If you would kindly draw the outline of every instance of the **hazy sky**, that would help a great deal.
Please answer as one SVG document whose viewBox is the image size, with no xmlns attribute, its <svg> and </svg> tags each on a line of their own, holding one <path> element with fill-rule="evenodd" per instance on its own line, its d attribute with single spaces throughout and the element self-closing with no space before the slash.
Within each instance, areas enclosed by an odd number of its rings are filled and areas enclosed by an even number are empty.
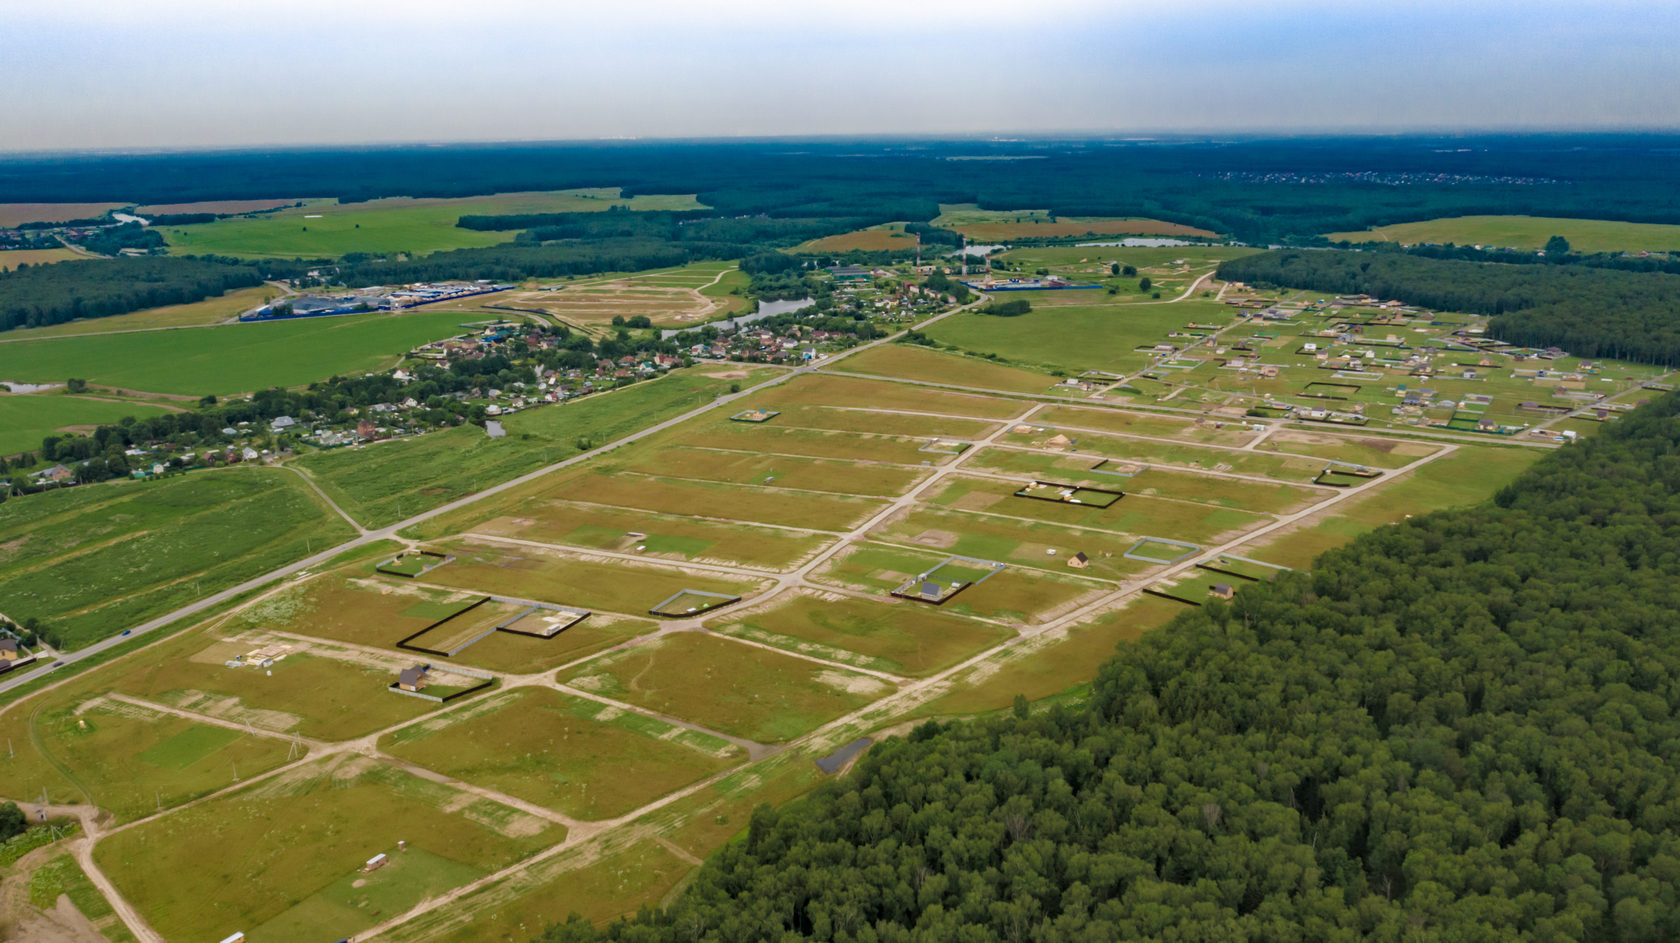
<svg viewBox="0 0 1680 943">
<path fill-rule="evenodd" d="M 887 133 L 906 134 L 1566 127 L 1680 127 L 1680 1 L 1328 0 L 1012 0 L 719 0 L 553 0 L 406 0 L 0 0 L 0 150 L 381 142 Z"/>
</svg>

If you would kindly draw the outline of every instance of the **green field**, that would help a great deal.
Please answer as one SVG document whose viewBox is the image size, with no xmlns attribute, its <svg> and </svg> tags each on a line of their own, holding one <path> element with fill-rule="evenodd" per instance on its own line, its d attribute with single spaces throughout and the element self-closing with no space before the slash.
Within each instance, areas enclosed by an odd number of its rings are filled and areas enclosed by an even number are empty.
<svg viewBox="0 0 1680 943">
<path fill-rule="evenodd" d="M 650 564 L 576 556 L 521 546 L 509 547 L 468 539 L 450 545 L 458 560 L 427 575 L 429 582 L 483 592 L 625 614 L 645 614 L 653 606 L 686 589 L 729 595 L 744 595 L 758 589 L 757 581 L 694 575 Z"/>
<path fill-rule="evenodd" d="M 305 455 L 294 463 L 308 472 L 345 511 L 367 525 L 385 525 L 579 453 L 580 438 L 592 447 L 603 445 L 643 427 L 704 404 L 727 391 L 731 382 L 687 370 L 616 391 L 595 394 L 574 402 L 526 410 L 503 419 L 507 437 L 490 440 L 479 426 L 469 425 L 410 438 L 386 441 L 366 448 L 342 449 Z"/>
<path fill-rule="evenodd" d="M 1013 364 L 1071 373 L 1095 370 L 1124 374 L 1141 368 L 1151 357 L 1135 348 L 1156 344 L 1171 330 L 1181 329 L 1190 321 L 1230 322 L 1231 308 L 1208 301 L 1197 300 L 1174 304 L 1067 304 L 1037 307 L 1025 315 L 1005 318 L 966 312 L 945 320 L 925 331 L 933 340 L 984 355 L 995 355 Z M 1081 293 L 1095 301 L 1097 294 Z"/>
<path fill-rule="evenodd" d="M 869 669 L 915 676 L 929 674 L 1010 637 L 1013 633 L 1002 627 L 956 616 L 930 607 L 890 600 L 872 601 L 837 594 L 805 592 L 778 600 L 775 604 L 761 610 L 720 617 L 711 624 L 714 630 L 809 655 Z"/>
<path fill-rule="evenodd" d="M 38 394 L 0 394 L 0 455 L 11 455 L 40 448 L 43 437 L 68 430 L 85 432 L 87 427 L 114 423 L 126 416 L 142 418 L 167 412 L 164 407 L 142 401 L 116 401 L 109 399 L 51 393 Z"/>
<path fill-rule="evenodd" d="M 0 344 L 0 377 L 31 382 L 61 382 L 71 375 L 113 387 L 159 393 L 197 395 L 249 392 L 275 386 L 296 386 L 343 374 L 357 373 L 390 367 L 414 346 L 461 333 L 462 314 L 445 312 L 357 315 L 176 330 L 35 339 Z"/>
<path fill-rule="evenodd" d="M 1003 365 L 976 358 L 959 356 L 918 346 L 895 344 L 882 346 L 845 359 L 835 368 L 839 371 L 878 375 L 997 391 L 1046 394 L 1057 381 L 1055 377 Z"/>
<path fill-rule="evenodd" d="M 831 719 L 893 691 L 893 686 L 883 681 L 726 640 L 705 633 L 679 632 L 597 659 L 563 678 L 574 687 L 693 722 L 723 733 L 765 743 L 783 742 L 806 732 Z"/>
<path fill-rule="evenodd" d="M 603 211 L 617 205 L 639 210 L 678 210 L 703 208 L 689 195 L 652 195 L 621 199 L 617 187 L 588 190 L 512 193 L 454 199 L 385 198 L 364 203 L 341 204 L 331 200 L 312 200 L 302 207 L 291 207 L 276 212 L 220 219 L 208 224 L 160 228 L 172 252 L 257 258 L 270 257 L 331 258 L 354 252 L 424 254 L 447 249 L 491 246 L 512 241 L 514 232 L 483 232 L 456 227 L 460 216 Z"/>
<path fill-rule="evenodd" d="M 938 608 L 945 612 L 1028 624 L 1042 621 L 1049 614 L 1114 587 L 1011 567 L 961 591 Z M 858 544 L 843 552 L 812 575 L 814 581 L 886 596 L 903 582 L 940 564 L 950 554 L 917 551 L 871 544 Z"/>
<path fill-rule="evenodd" d="M 1520 249 L 1541 249 L 1551 236 L 1564 236 L 1574 252 L 1591 253 L 1645 250 L 1660 251 L 1680 251 L 1680 225 L 1637 223 L 1623 221 L 1494 215 L 1453 217 L 1378 227 L 1368 231 L 1331 233 L 1326 237 L 1332 241 L 1458 244 Z"/>
<path fill-rule="evenodd" d="M 59 632 L 72 648 L 116 633 L 120 630 L 306 555 L 310 545 L 317 551 L 354 536 L 347 524 L 329 512 L 296 476 L 277 469 L 239 468 L 140 483 L 120 482 L 57 490 L 0 505 L 0 594 L 10 618 L 37 617 Z"/>
<path fill-rule="evenodd" d="M 745 752 L 723 740 L 638 714 L 539 687 L 495 696 L 466 710 L 418 723 L 382 738 L 381 749 L 424 767 L 507 793 L 580 819 L 591 820 L 623 815 L 662 795 L 745 759 Z"/>
</svg>

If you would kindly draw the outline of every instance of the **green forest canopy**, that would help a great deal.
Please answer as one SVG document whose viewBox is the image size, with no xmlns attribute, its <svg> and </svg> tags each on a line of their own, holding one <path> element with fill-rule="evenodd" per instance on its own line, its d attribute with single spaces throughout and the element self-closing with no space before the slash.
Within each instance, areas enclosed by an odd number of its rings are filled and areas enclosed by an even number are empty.
<svg viewBox="0 0 1680 943">
<path fill-rule="evenodd" d="M 853 773 L 780 811 L 758 810 L 745 836 L 713 857 L 674 904 L 598 931 L 579 918 L 547 930 L 543 943 L 785 940 L 892 941 L 1403 941 L 1658 941 L 1680 937 L 1680 719 L 1680 580 L 1680 398 L 1672 395 L 1547 458 L 1481 508 L 1431 514 L 1371 533 L 1320 558 L 1316 569 L 1247 588 L 1230 603 L 1208 603 L 1123 649 L 1102 667 L 1087 704 L 972 722 L 929 724 L 872 748 Z"/>
</svg>

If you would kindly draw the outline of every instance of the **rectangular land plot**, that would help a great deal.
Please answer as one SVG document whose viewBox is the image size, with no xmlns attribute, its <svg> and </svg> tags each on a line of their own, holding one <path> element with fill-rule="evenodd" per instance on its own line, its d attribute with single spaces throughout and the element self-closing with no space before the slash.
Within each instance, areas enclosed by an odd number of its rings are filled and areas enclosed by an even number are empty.
<svg viewBox="0 0 1680 943">
<path fill-rule="evenodd" d="M 1188 443 L 1241 446 L 1258 435 L 1245 421 L 1200 421 L 1193 419 L 1114 409 L 1057 406 L 1048 407 L 1033 416 L 1033 425 L 1044 425 L 1073 436 L 1078 430 L 1090 430 L 1128 435 L 1177 439 Z"/>
<path fill-rule="evenodd" d="M 868 435 L 888 435 L 919 438 L 939 436 L 963 439 L 978 439 L 996 428 L 996 422 L 933 414 L 919 415 L 911 411 L 897 411 L 859 406 L 792 405 L 785 408 L 784 415 L 777 425 L 777 429 L 801 429 L 825 432 L 847 432 Z"/>
<path fill-rule="evenodd" d="M 382 750 L 421 766 L 586 820 L 623 815 L 658 797 L 747 758 L 745 751 L 727 741 L 638 714 L 544 688 L 528 688 L 495 695 L 469 708 L 406 727 L 381 739 Z"/>
<path fill-rule="evenodd" d="M 678 439 L 681 444 L 748 451 L 765 454 L 891 463 L 918 466 L 934 456 L 923 450 L 927 437 L 853 433 L 773 425 L 756 427 L 729 423 L 696 427 Z"/>
<path fill-rule="evenodd" d="M 367 579 L 326 573 L 296 586 L 289 586 L 249 607 L 235 619 L 235 625 L 344 641 L 367 646 L 393 647 L 402 639 L 466 608 L 483 596 L 419 586 L 400 578 Z M 449 570 L 446 566 L 427 575 L 429 580 Z"/>
<path fill-rule="evenodd" d="M 742 451 L 725 451 L 675 445 L 624 463 L 621 468 L 646 475 L 783 489 L 791 489 L 862 496 L 896 496 L 902 494 L 928 474 L 919 468 L 773 455 Z"/>
<path fill-rule="evenodd" d="M 844 532 L 884 506 L 881 501 L 854 497 L 779 490 L 773 488 L 672 479 L 602 471 L 577 477 L 555 487 L 553 495 L 579 501 L 718 520 L 768 524 L 805 529 Z"/>
<path fill-rule="evenodd" d="M 652 631 L 658 627 L 651 621 L 595 611 L 587 618 L 549 639 L 535 638 L 509 632 L 495 632 L 464 650 L 453 660 L 457 663 L 496 672 L 528 674 L 551 669 L 586 657 Z"/>
<path fill-rule="evenodd" d="M 1048 481 L 1036 480 L 1014 491 L 1014 496 L 1059 503 L 1088 506 L 1098 508 L 1108 508 L 1125 495 L 1121 491 Z"/>
<path fill-rule="evenodd" d="M 982 395 L 938 390 L 887 381 L 822 374 L 807 374 L 767 391 L 758 397 L 760 406 L 865 404 L 878 409 L 923 412 L 979 419 L 1001 419 L 1018 415 L 1025 410 L 1021 402 Z"/>
<path fill-rule="evenodd" d="M 832 539 L 825 535 L 732 523 L 725 523 L 555 500 L 520 502 L 516 516 L 496 517 L 475 528 L 473 532 L 597 550 L 638 554 L 655 559 L 732 564 L 778 570 L 793 569 Z"/>
<path fill-rule="evenodd" d="M 1269 519 L 1265 516 L 1238 510 L 1132 495 L 1106 509 L 1055 502 L 1014 500 L 1014 483 L 995 480 L 952 476 L 945 480 L 940 489 L 926 498 L 929 505 L 1090 528 L 1117 533 L 1146 534 L 1174 534 L 1188 540 L 1204 540 L 1250 528 Z"/>
<path fill-rule="evenodd" d="M 564 675 L 563 680 L 576 688 L 627 702 L 728 734 L 764 743 L 784 742 L 895 690 L 886 682 L 698 632 L 680 632 L 612 653 Z"/>
<path fill-rule="evenodd" d="M 398 643 L 398 647 L 441 657 L 452 657 L 496 631 L 499 625 L 517 618 L 527 607 L 514 603 L 484 597 L 467 609 L 441 620 L 422 632 L 406 637 Z"/>
<path fill-rule="evenodd" d="M 431 574 L 433 581 L 488 593 L 618 613 L 641 614 L 662 600 L 687 589 L 741 596 L 756 591 L 762 584 L 688 573 L 674 568 L 590 557 L 528 546 L 508 546 L 469 538 L 450 544 L 458 561 Z"/>
<path fill-rule="evenodd" d="M 1161 464 L 1273 478 L 1283 481 L 1298 482 L 1308 481 L 1322 466 L 1322 462 L 1308 458 L 1268 453 L 1263 451 L 1242 451 L 1168 442 L 1157 440 L 1083 434 L 1078 438 L 1079 455 L 1087 461 L 1086 468 L 1103 458 L 1120 461 L 1157 465 Z M 1009 433 L 999 437 L 999 443 L 1036 448 L 1034 436 Z"/>
<path fill-rule="evenodd" d="M 685 588 L 650 608 L 649 613 L 656 616 L 668 618 L 680 618 L 700 615 L 740 601 L 740 597 L 735 595 L 703 592 Z"/>
<path fill-rule="evenodd" d="M 1104 591 L 1103 585 L 1011 566 L 976 585 L 968 588 L 940 607 L 940 611 L 1029 624 L 1041 622 Z M 814 581 L 886 596 L 916 574 L 928 571 L 950 556 L 862 543 L 843 552 L 812 575 Z"/>
<path fill-rule="evenodd" d="M 174 648 L 158 647 L 127 661 L 134 668 L 113 682 L 114 689 L 152 701 L 243 724 L 329 741 L 353 738 L 427 713 L 433 706 L 416 698 L 385 698 L 383 690 L 390 680 L 391 666 L 356 662 L 326 654 L 310 654 L 308 643 L 293 643 L 297 650 L 274 662 L 270 668 L 225 666 L 227 659 L 258 647 L 257 641 L 204 643 L 202 637 L 196 650 L 187 655 Z"/>
<path fill-rule="evenodd" d="M 73 707 L 54 707 L 29 720 L 22 716 L 5 726 L 14 733 L 11 755 L 0 757 L 0 791 L 19 800 L 40 797 L 44 789 L 53 802 L 93 802 L 123 822 L 178 805 L 286 763 L 292 748 L 286 739 L 245 733 L 106 698 L 96 698 Z"/>
<path fill-rule="evenodd" d="M 1122 555 L 1132 542 L 1130 538 L 1101 531 L 1075 530 L 1047 524 L 924 507 L 919 507 L 895 515 L 868 533 L 871 539 L 922 547 L 1046 569 L 1075 571 L 1067 561 L 1082 552 L 1087 558 L 1087 567 L 1078 570 L 1079 576 L 1118 579 L 1142 570 L 1144 565 L 1125 560 Z"/>
<path fill-rule="evenodd" d="M 895 377 L 909 380 L 998 391 L 1043 394 L 1059 381 L 1054 377 L 974 358 L 903 344 L 887 344 L 847 357 L 834 367 L 837 371 Z"/>
<path fill-rule="evenodd" d="M 1365 465 L 1388 469 L 1398 468 L 1418 459 L 1440 451 L 1439 445 L 1413 440 L 1367 436 L 1345 436 L 1318 434 L 1290 430 L 1275 433 L 1261 446 L 1268 450 L 1304 455 L 1356 465 Z"/>
<path fill-rule="evenodd" d="M 169 939 L 220 938 L 242 929 L 251 943 L 341 938 L 454 886 L 504 867 L 562 838 L 565 830 L 544 820 L 419 778 L 365 757 L 336 757 L 112 836 L 101 842 L 95 854 L 102 869 L 159 933 Z M 363 862 L 380 852 L 389 853 L 396 882 L 372 881 L 355 888 Z M 398 852 L 397 840 L 407 841 L 408 851 Z"/>
<path fill-rule="evenodd" d="M 927 607 L 884 600 L 867 600 L 840 594 L 803 590 L 791 596 L 781 597 L 760 609 L 720 617 L 707 625 L 714 630 L 816 657 L 880 671 L 913 676 L 929 674 L 1014 636 L 1008 628 L 961 617 Z"/>
</svg>

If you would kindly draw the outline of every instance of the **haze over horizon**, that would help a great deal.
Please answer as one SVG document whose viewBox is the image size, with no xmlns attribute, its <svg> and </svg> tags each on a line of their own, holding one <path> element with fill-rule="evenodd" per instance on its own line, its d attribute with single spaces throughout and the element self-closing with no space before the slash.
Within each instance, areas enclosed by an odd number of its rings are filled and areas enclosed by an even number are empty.
<svg viewBox="0 0 1680 943">
<path fill-rule="evenodd" d="M 1670 38 L 1680 26 L 1680 4 L 1557 0 L 1468 4 L 1426 0 L 1399 9 L 1313 0 L 1289 0 L 1262 8 L 1221 0 L 1182 5 L 1050 0 L 1027 14 L 1012 4 L 940 0 L 912 5 L 873 0 L 786 5 L 742 0 L 700 6 L 631 0 L 604 7 L 487 0 L 467 10 L 435 0 L 342 4 L 305 0 L 232 8 L 199 0 L 162 0 L 142 6 L 93 0 L 45 5 L 0 0 L 7 27 L 0 40 L 10 79 L 0 90 L 0 151 L 652 138 L 877 135 L 1228 133 L 1680 129 L 1680 60 Z"/>
</svg>

